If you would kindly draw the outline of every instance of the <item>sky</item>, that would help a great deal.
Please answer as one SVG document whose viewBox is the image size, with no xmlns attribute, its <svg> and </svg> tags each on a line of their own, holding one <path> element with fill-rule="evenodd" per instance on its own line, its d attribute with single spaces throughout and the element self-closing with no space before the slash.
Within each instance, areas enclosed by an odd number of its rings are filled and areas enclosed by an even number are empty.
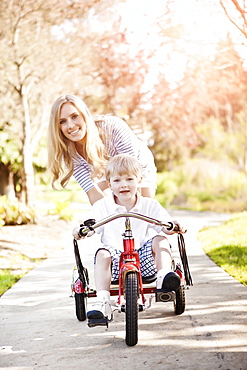
<svg viewBox="0 0 247 370">
<path fill-rule="evenodd" d="M 204 43 L 209 42 L 214 42 L 225 36 L 227 30 L 235 31 L 231 23 L 227 18 L 219 4 L 219 0 L 204 2 L 200 0 L 174 0 L 172 7 L 174 13 L 173 22 L 182 23 L 185 27 L 187 40 Z M 154 23 L 160 15 L 165 13 L 167 1 L 165 0 L 126 0 L 124 5 L 122 14 L 124 22 L 128 29 L 132 31 L 136 38 L 143 38 L 144 34 L 152 29 L 155 31 Z"/>
<path fill-rule="evenodd" d="M 174 24 L 182 24 L 184 28 L 182 36 L 183 47 L 186 48 L 186 52 L 187 56 L 175 51 L 170 62 L 165 63 L 165 74 L 168 82 L 173 83 L 180 80 L 183 76 L 183 72 L 188 55 L 193 55 L 209 57 L 213 55 L 218 42 L 226 37 L 227 32 L 230 31 L 234 38 L 238 40 L 240 32 L 234 27 L 223 12 L 217 0 L 204 2 L 199 0 L 175 0 L 173 3 L 174 14 L 173 19 Z M 167 1 L 161 0 L 126 0 L 121 11 L 122 19 L 122 27 L 128 31 L 128 37 L 134 54 L 140 45 L 146 48 L 157 46 L 156 56 L 158 57 L 156 61 L 158 65 L 161 59 L 166 51 L 159 47 L 159 38 L 157 26 L 157 21 L 160 16 L 165 13 Z M 247 46 L 239 46 L 238 50 L 247 61 Z M 153 75 L 157 70 L 157 66 L 153 59 Z M 150 81 L 154 78 L 154 75 L 150 77 Z"/>
<path fill-rule="evenodd" d="M 217 44 L 221 40 L 226 38 L 227 32 L 230 31 L 231 35 L 238 46 L 237 50 L 244 60 L 247 69 L 247 46 L 240 45 L 241 43 L 240 33 L 227 18 L 219 4 L 219 0 L 171 0 L 173 13 L 172 22 L 175 26 L 181 24 L 183 27 L 183 32 L 179 36 L 179 45 L 184 52 L 171 49 L 171 45 L 160 46 L 161 39 L 159 35 L 160 29 L 158 26 L 158 22 L 162 17 L 164 22 L 168 0 L 127 0 L 116 4 L 116 17 L 120 17 L 122 24 L 121 26 L 130 44 L 129 52 L 134 57 L 141 48 L 147 51 L 155 49 L 155 55 L 150 62 L 150 72 L 147 77 L 146 86 L 147 91 L 151 88 L 159 72 L 164 73 L 166 80 L 172 85 L 182 79 L 186 64 L 189 58 L 198 57 L 213 58 Z M 89 17 L 89 24 L 98 31 L 101 30 L 103 33 L 105 28 L 111 29 L 112 26 L 110 22 L 104 23 L 92 13 L 92 17 Z M 54 26 L 54 33 L 63 37 L 63 33 L 60 26 L 57 30 Z M 69 30 L 70 24 L 65 24 L 65 29 Z M 164 59 L 169 54 L 169 59 Z"/>
</svg>

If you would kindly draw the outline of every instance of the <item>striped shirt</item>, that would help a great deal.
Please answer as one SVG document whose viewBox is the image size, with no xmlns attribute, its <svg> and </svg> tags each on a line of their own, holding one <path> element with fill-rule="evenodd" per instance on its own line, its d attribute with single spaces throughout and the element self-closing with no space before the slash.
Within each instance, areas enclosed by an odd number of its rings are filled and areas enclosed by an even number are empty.
<svg viewBox="0 0 247 370">
<path fill-rule="evenodd" d="M 149 182 L 156 186 L 156 170 L 152 153 L 144 143 L 140 140 L 137 137 L 127 124 L 127 123 L 118 117 L 114 116 L 105 116 L 103 120 L 95 123 L 105 134 L 106 141 L 104 143 L 109 156 L 112 157 L 116 155 L 125 153 L 133 156 L 138 159 L 142 166 L 142 176 L 148 178 Z M 78 155 L 80 159 L 74 163 L 74 172 L 73 174 L 75 178 L 84 191 L 87 192 L 94 187 L 95 183 L 98 180 L 93 181 L 90 176 L 91 171 L 91 167 L 88 163 L 82 156 Z"/>
</svg>

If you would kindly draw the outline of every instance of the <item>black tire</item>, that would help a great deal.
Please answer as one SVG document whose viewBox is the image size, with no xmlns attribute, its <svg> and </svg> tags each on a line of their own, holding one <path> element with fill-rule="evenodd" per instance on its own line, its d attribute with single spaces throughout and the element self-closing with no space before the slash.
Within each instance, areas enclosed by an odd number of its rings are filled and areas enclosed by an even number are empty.
<svg viewBox="0 0 247 370">
<path fill-rule="evenodd" d="M 178 290 L 176 292 L 176 298 L 174 302 L 174 308 L 175 314 L 179 315 L 183 313 L 185 310 L 185 288 L 184 286 L 180 286 Z"/>
<path fill-rule="evenodd" d="M 139 313 L 138 304 L 138 298 L 139 294 L 138 283 L 138 278 L 137 273 L 131 272 L 126 275 L 126 305 L 125 309 L 126 323 L 126 336 L 125 341 L 128 346 L 133 346 L 137 344 L 138 340 L 138 311 Z"/>
<path fill-rule="evenodd" d="M 87 298 L 85 295 L 85 293 L 79 293 L 81 294 L 75 293 L 75 302 L 76 312 L 76 316 L 79 321 L 85 321 L 86 319 L 86 308 Z"/>
</svg>

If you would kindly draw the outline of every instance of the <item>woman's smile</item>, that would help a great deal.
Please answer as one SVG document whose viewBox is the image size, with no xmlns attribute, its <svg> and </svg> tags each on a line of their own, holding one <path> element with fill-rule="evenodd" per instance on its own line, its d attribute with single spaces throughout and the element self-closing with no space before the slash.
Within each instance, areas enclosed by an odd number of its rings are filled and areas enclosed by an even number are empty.
<svg viewBox="0 0 247 370">
<path fill-rule="evenodd" d="M 70 135 L 75 135 L 81 130 L 78 128 L 74 130 L 69 132 Z"/>
<path fill-rule="evenodd" d="M 86 125 L 84 120 L 82 116 L 78 110 L 73 105 L 69 103 L 65 103 L 62 107 L 60 113 L 60 128 L 64 135 L 66 137 L 70 140 L 75 142 L 80 141 L 85 137 L 86 133 Z"/>
</svg>

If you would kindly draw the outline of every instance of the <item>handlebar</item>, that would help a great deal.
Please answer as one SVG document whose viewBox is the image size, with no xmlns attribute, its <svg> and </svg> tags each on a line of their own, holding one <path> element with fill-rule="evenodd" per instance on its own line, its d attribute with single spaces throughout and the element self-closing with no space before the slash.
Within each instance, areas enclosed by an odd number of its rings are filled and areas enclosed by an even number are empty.
<svg viewBox="0 0 247 370">
<path fill-rule="evenodd" d="M 186 283 L 188 286 L 193 285 L 192 280 L 190 273 L 189 268 L 186 252 L 185 245 L 182 233 L 186 232 L 187 230 L 181 231 L 179 226 L 173 222 L 163 222 L 145 215 L 140 214 L 132 212 L 128 212 L 126 213 L 114 214 L 107 217 L 97 222 L 93 219 L 87 219 L 84 223 L 80 225 L 79 234 L 81 237 L 85 237 L 89 232 L 114 220 L 122 217 L 126 218 L 126 224 L 130 223 L 129 222 L 129 218 L 136 218 L 162 227 L 163 226 L 169 231 L 173 231 L 178 233 L 178 245 L 184 271 L 185 275 Z M 75 238 L 73 243 L 77 245 Z"/>
<path fill-rule="evenodd" d="M 124 213 L 114 214 L 109 216 L 97 222 L 93 219 L 87 220 L 82 224 L 80 225 L 81 229 L 80 228 L 79 234 L 81 231 L 86 234 L 90 231 L 91 231 L 112 221 L 119 218 L 128 218 L 130 217 L 139 219 L 143 221 L 157 225 L 166 227 L 168 231 L 180 232 L 179 231 L 179 226 L 172 222 L 163 222 L 145 215 L 140 214 L 132 212 L 126 212 L 128 213 Z"/>
</svg>

